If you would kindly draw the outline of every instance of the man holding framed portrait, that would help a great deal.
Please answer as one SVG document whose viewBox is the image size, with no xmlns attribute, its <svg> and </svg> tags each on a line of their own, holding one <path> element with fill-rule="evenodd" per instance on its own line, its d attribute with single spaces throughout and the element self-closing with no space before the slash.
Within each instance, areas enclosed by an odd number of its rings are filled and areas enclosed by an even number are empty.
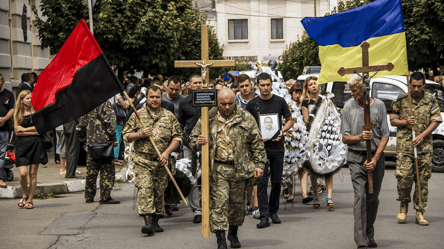
<svg viewBox="0 0 444 249">
<path fill-rule="evenodd" d="M 277 224 L 282 223 L 277 214 L 279 207 L 279 196 L 281 191 L 281 187 L 284 153 L 284 140 L 282 139 L 282 133 L 290 129 L 293 125 L 293 120 L 286 101 L 282 98 L 271 93 L 272 83 L 271 76 L 266 73 L 262 73 L 257 76 L 257 86 L 260 91 L 260 95 L 251 100 L 246 106 L 246 110 L 252 114 L 261 130 L 261 134 L 264 141 L 267 157 L 269 162 L 265 165 L 263 177 L 258 178 L 258 197 L 260 214 L 260 222 L 256 228 L 265 228 L 270 225 L 269 218 L 271 218 L 273 223 Z M 267 195 L 268 177 L 269 173 L 271 176 L 271 190 L 269 200 Z M 282 119 L 285 118 L 286 123 L 282 129 Z M 268 168 L 270 165 L 270 171 Z"/>
</svg>

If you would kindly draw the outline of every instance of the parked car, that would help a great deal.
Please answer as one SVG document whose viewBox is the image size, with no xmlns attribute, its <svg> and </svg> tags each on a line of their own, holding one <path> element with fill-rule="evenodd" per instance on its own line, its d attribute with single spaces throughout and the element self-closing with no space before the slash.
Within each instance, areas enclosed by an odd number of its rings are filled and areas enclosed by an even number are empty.
<svg viewBox="0 0 444 249">
<path fill-rule="evenodd" d="M 390 133 L 390 137 L 386 148 L 384 151 L 386 156 L 392 157 L 396 157 L 396 127 L 391 126 L 389 115 L 392 111 L 392 105 L 400 94 L 406 93 L 408 91 L 407 80 L 405 76 L 385 76 L 380 78 L 371 79 L 370 84 L 371 91 L 370 93 L 370 97 L 382 100 L 386 106 L 388 118 L 387 117 Z M 433 146 L 434 150 L 432 155 L 433 171 L 444 172 L 444 121 L 433 132 Z M 335 94 L 334 101 L 338 108 L 342 109 L 346 101 L 351 98 L 350 91 L 346 82 L 330 82 L 326 84 L 326 91 Z M 444 120 L 444 87 L 436 82 L 426 80 L 426 84 L 423 90 L 433 94 L 437 100 L 441 111 L 441 115 Z"/>
<path fill-rule="evenodd" d="M 317 74 L 319 75 L 321 70 L 321 66 L 305 66 L 303 70 L 302 74 Z"/>
</svg>

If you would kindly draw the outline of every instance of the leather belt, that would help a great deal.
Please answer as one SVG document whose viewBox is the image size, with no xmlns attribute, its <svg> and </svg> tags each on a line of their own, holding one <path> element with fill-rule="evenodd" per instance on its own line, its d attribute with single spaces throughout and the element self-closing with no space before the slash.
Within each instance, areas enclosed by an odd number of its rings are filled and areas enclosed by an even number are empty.
<svg viewBox="0 0 444 249">
<path fill-rule="evenodd" d="M 234 161 L 225 161 L 213 160 L 216 162 L 220 164 L 225 164 L 234 165 Z"/>
<path fill-rule="evenodd" d="M 364 151 L 360 151 L 354 150 L 349 148 L 348 151 L 354 153 L 354 154 L 365 155 L 365 156 L 367 155 L 367 151 L 366 150 Z M 372 155 L 374 155 L 376 151 L 372 151 Z"/>
</svg>

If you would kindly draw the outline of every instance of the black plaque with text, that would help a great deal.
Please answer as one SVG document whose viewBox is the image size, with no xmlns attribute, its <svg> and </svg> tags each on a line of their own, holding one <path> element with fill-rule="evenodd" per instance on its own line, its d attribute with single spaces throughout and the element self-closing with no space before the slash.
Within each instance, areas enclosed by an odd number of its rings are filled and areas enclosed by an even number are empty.
<svg viewBox="0 0 444 249">
<path fill-rule="evenodd" d="M 198 89 L 200 90 L 196 90 L 192 91 L 192 94 L 193 106 L 204 107 L 209 107 L 216 106 L 217 104 L 217 90 L 215 89 Z"/>
</svg>

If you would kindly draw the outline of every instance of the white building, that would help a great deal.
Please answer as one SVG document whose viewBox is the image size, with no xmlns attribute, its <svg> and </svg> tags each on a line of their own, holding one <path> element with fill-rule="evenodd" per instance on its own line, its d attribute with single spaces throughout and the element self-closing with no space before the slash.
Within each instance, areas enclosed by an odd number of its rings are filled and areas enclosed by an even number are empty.
<svg viewBox="0 0 444 249">
<path fill-rule="evenodd" d="M 292 42 L 296 42 L 303 33 L 304 29 L 300 21 L 305 17 L 323 16 L 337 6 L 338 0 L 197 0 L 198 8 L 201 14 L 208 15 L 208 24 L 215 28 L 219 42 L 224 50 L 224 55 L 225 59 L 233 59 L 239 61 L 244 61 L 250 64 L 262 60 L 267 61 L 274 59 L 278 61 L 282 61 L 282 54 L 285 48 Z"/>
</svg>

